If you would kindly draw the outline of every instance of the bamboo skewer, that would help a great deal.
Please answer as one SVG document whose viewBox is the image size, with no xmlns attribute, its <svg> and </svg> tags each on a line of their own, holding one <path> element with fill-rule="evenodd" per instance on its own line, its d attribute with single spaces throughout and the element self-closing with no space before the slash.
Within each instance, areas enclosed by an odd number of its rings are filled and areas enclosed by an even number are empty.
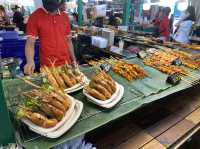
<svg viewBox="0 0 200 149">
<path fill-rule="evenodd" d="M 41 89 L 43 88 L 39 86 L 24 78 L 20 76 L 16 76 L 17 78 L 32 86 L 33 87 L 38 88 L 36 89 Z"/>
</svg>

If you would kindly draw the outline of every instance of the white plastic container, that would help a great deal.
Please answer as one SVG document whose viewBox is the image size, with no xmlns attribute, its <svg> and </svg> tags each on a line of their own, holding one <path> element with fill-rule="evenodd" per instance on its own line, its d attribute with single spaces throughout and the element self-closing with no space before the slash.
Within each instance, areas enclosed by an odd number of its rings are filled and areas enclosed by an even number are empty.
<svg viewBox="0 0 200 149">
<path fill-rule="evenodd" d="M 105 101 L 100 100 L 93 97 L 88 94 L 86 90 L 83 90 L 83 94 L 86 96 L 89 101 L 95 104 L 104 108 L 111 108 L 115 106 L 121 99 L 123 97 L 124 91 L 124 87 L 118 83 L 116 81 L 116 91 L 112 96 L 111 98 Z"/>
<path fill-rule="evenodd" d="M 118 93 L 120 88 L 119 89 L 119 85 L 120 84 L 116 83 L 116 91 L 115 92 L 110 99 L 104 101 L 102 100 L 97 99 L 93 97 L 89 94 L 88 94 L 86 90 L 83 90 L 83 94 L 89 99 L 95 103 L 97 103 L 99 105 L 106 104 L 112 102 L 115 97 L 116 99 L 116 97 Z"/>
<path fill-rule="evenodd" d="M 26 124 L 31 130 L 37 130 L 38 132 L 47 133 L 57 130 L 57 129 L 65 124 L 68 120 L 72 114 L 74 110 L 75 106 L 75 104 L 76 104 L 74 99 L 72 98 L 74 97 L 68 96 L 69 97 L 70 105 L 69 109 L 67 110 L 64 117 L 55 127 L 49 128 L 44 128 L 37 125 L 33 123 L 29 120 L 27 119 L 23 119 L 22 122 Z"/>
<path fill-rule="evenodd" d="M 112 108 L 120 102 L 124 94 L 124 88 L 121 84 L 119 87 L 119 91 L 116 97 L 112 102 L 106 104 L 98 105 L 104 108 L 108 109 Z"/>
<path fill-rule="evenodd" d="M 104 49 L 102 48 L 107 48 L 108 44 L 108 40 L 104 38 L 97 36 L 92 36 L 92 45 L 99 48 Z"/>
<path fill-rule="evenodd" d="M 72 113 L 66 122 L 60 127 L 54 131 L 53 131 L 46 133 L 33 129 L 30 129 L 33 131 L 39 134 L 48 138 L 53 138 L 51 139 L 57 138 L 61 136 L 66 133 L 70 128 L 71 130 L 71 126 L 72 128 L 73 126 L 77 121 L 81 114 L 83 109 L 83 103 L 80 101 L 74 99 L 75 103 L 75 105 L 74 109 Z"/>
</svg>

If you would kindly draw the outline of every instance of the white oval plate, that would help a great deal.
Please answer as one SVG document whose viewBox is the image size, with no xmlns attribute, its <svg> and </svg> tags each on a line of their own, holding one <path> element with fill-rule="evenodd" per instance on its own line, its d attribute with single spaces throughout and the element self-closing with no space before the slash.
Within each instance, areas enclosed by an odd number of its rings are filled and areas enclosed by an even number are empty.
<svg viewBox="0 0 200 149">
<path fill-rule="evenodd" d="M 84 75 L 83 78 L 83 83 L 79 83 L 70 88 L 65 89 L 64 92 L 70 94 L 68 93 L 72 93 L 80 90 L 83 89 L 84 85 L 84 84 L 88 82 L 88 78 L 83 74 Z"/>
<path fill-rule="evenodd" d="M 104 108 L 109 109 L 113 107 L 118 104 L 121 100 L 124 94 L 124 88 L 121 84 L 120 86 L 120 90 L 116 98 L 111 102 L 107 104 L 99 105 Z"/>
<path fill-rule="evenodd" d="M 29 128 L 32 129 L 45 133 L 51 132 L 54 131 L 63 125 L 69 118 L 72 114 L 74 110 L 75 104 L 74 98 L 70 96 L 67 97 L 69 97 L 70 105 L 69 109 L 67 110 L 64 117 L 55 127 L 49 128 L 43 128 L 31 122 L 30 120 L 26 119 L 22 119 L 22 122 L 26 124 L 26 126 L 27 124 Z"/>
<path fill-rule="evenodd" d="M 110 99 L 103 101 L 93 97 L 92 96 L 88 94 L 86 90 L 83 90 L 83 94 L 90 100 L 97 104 L 102 105 L 103 104 L 107 104 L 113 101 L 113 99 L 115 99 L 118 93 L 120 88 L 119 89 L 119 84 L 116 82 L 115 81 L 116 85 L 116 91 L 115 92 Z"/>
<path fill-rule="evenodd" d="M 113 99 L 113 101 L 109 103 L 105 104 L 99 104 L 88 98 L 89 101 L 99 106 L 104 108 L 109 109 L 113 107 L 122 99 L 124 92 L 124 87 L 121 85 L 119 85 L 119 92 L 117 94 L 115 99 Z"/>
<path fill-rule="evenodd" d="M 48 133 L 45 133 L 32 129 L 31 130 L 39 134 L 48 138 L 57 138 L 61 136 L 65 133 L 76 123 L 82 112 L 83 108 L 83 103 L 77 100 L 75 100 L 75 106 L 74 110 L 72 114 L 69 118 L 65 123 L 65 124 L 56 130 Z"/>
</svg>

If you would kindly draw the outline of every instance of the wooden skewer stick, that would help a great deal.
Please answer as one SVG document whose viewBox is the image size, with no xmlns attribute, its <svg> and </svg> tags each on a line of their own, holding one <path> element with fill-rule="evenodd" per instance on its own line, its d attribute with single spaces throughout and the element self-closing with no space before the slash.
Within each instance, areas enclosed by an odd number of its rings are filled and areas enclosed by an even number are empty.
<svg viewBox="0 0 200 149">
<path fill-rule="evenodd" d="M 41 87 L 37 85 L 26 79 L 20 76 L 15 76 L 19 79 L 22 80 L 26 83 L 38 89 L 41 89 Z"/>
</svg>

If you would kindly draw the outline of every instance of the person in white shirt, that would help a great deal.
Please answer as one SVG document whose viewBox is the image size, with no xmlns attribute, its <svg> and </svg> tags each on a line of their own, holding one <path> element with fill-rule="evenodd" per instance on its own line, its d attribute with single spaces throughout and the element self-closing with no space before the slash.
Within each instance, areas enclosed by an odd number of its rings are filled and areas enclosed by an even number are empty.
<svg viewBox="0 0 200 149">
<path fill-rule="evenodd" d="M 183 18 L 176 24 L 177 28 L 177 32 L 175 32 L 174 40 L 177 42 L 185 44 L 188 44 L 189 42 L 189 35 L 191 31 L 193 23 L 195 22 L 195 8 L 192 6 L 188 6 L 187 11 L 186 9 L 185 14 Z"/>
</svg>

